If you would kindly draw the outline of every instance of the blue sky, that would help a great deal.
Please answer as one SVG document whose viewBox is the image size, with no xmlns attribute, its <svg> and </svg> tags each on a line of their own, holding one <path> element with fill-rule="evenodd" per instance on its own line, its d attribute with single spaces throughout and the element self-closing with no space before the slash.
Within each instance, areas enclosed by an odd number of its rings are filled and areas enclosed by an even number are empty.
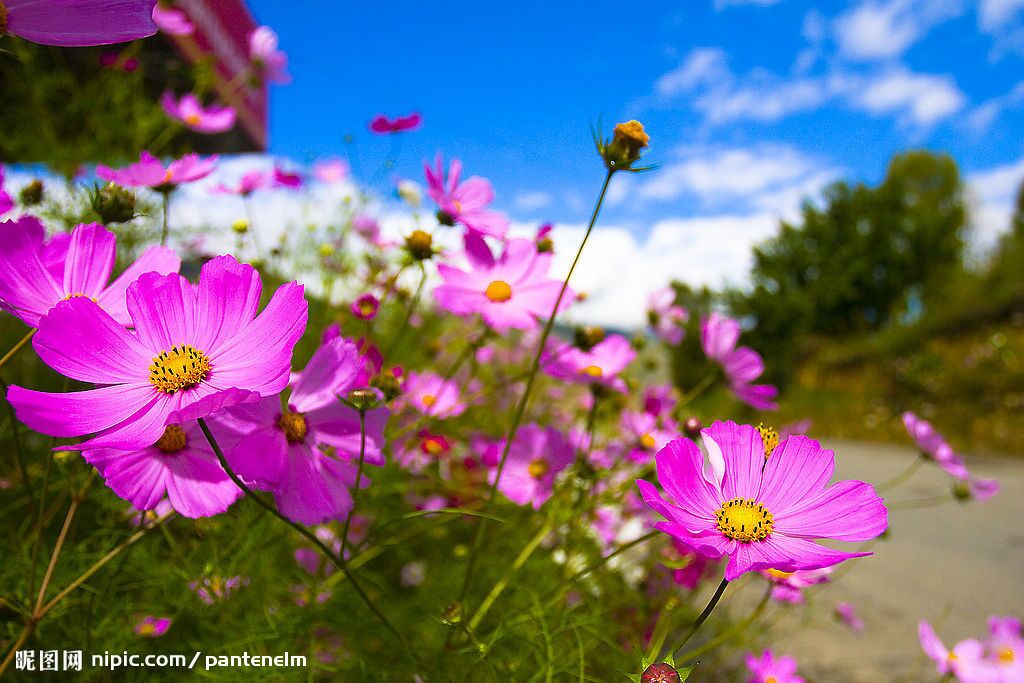
<svg viewBox="0 0 1024 683">
<path fill-rule="evenodd" d="M 835 176 L 877 182 L 893 152 L 919 146 L 951 152 L 968 175 L 1015 163 L 1024 155 L 1024 2 L 1017 0 L 970 2 L 887 0 L 828 4 L 831 14 L 797 0 L 650 2 L 628 7 L 612 2 L 520 2 L 501 10 L 492 3 L 344 3 L 309 0 L 299 3 L 252 0 L 258 20 L 275 27 L 290 58 L 294 82 L 273 92 L 270 151 L 301 160 L 351 152 L 341 138 L 354 133 L 359 171 L 369 176 L 388 152 L 388 143 L 367 133 L 365 123 L 377 112 L 395 115 L 419 109 L 425 116 L 425 128 L 403 138 L 396 173 L 420 179 L 420 161 L 440 150 L 462 158 L 469 171 L 492 179 L 501 208 L 524 219 L 584 220 L 602 171 L 591 152 L 588 125 L 602 116 L 607 125 L 632 116 L 644 121 L 652 137 L 651 159 L 662 164 L 658 173 L 629 180 L 630 195 L 611 206 L 606 218 L 644 233 L 655 220 L 672 217 L 732 214 L 757 208 L 792 209 L 795 198 Z"/>
</svg>

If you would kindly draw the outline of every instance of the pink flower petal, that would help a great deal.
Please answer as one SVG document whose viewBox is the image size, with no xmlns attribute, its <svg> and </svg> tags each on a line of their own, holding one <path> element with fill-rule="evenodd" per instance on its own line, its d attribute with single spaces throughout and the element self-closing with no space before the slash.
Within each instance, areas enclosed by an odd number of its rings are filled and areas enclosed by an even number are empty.
<svg viewBox="0 0 1024 683">
<path fill-rule="evenodd" d="M 872 486 L 863 482 L 848 480 L 839 482 L 831 487 L 790 507 L 773 512 L 775 516 L 775 532 L 783 534 L 808 538 L 830 538 L 843 541 L 860 542 L 875 538 L 888 527 L 887 512 L 882 500 L 875 492 Z"/>
</svg>

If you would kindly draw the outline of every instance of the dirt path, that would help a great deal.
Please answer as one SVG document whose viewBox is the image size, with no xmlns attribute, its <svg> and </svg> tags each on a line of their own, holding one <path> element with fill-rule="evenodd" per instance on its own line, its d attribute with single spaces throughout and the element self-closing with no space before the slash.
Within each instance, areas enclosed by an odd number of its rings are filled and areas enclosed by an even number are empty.
<svg viewBox="0 0 1024 683">
<path fill-rule="evenodd" d="M 878 543 L 873 557 L 861 559 L 834 584 L 814 593 L 811 609 L 786 608 L 771 628 L 775 652 L 793 655 L 800 661 L 800 673 L 817 682 L 933 681 L 938 677 L 921 656 L 916 633 L 918 619 L 929 619 L 948 646 L 967 637 L 984 637 L 987 617 L 993 614 L 1024 615 L 1024 459 L 969 458 L 968 465 L 977 476 L 998 478 L 1003 488 L 998 496 L 986 503 L 947 503 L 930 508 L 900 509 L 898 501 L 923 499 L 949 490 L 949 477 L 933 466 L 921 467 L 911 481 L 884 495 L 893 508 L 890 513 L 891 539 Z M 879 483 L 901 472 L 915 455 L 911 448 L 833 441 L 827 445 L 836 451 L 837 476 Z M 831 616 L 836 603 L 846 601 L 854 604 L 867 625 L 863 634 L 855 635 Z"/>
</svg>

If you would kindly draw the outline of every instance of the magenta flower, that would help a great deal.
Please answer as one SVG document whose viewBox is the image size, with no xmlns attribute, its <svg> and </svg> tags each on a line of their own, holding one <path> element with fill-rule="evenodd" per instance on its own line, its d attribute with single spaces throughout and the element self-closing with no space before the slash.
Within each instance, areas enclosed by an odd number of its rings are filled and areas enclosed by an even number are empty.
<svg viewBox="0 0 1024 683">
<path fill-rule="evenodd" d="M 256 73 L 266 82 L 280 84 L 288 84 L 291 80 L 291 76 L 286 72 L 288 59 L 286 54 L 278 48 L 278 36 L 273 30 L 266 26 L 260 26 L 250 34 L 249 41 L 250 61 Z"/>
<path fill-rule="evenodd" d="M 422 115 L 416 111 L 411 114 L 390 119 L 382 114 L 376 115 L 369 124 L 369 128 L 372 132 L 380 134 L 390 134 L 408 131 L 415 131 L 421 126 L 422 120 Z"/>
<path fill-rule="evenodd" d="M 518 432 L 509 451 L 504 469 L 497 487 L 508 499 L 519 505 L 530 504 L 537 511 L 552 494 L 554 482 L 558 474 L 574 461 L 574 448 L 560 431 L 552 427 L 541 427 L 532 423 L 523 426 Z M 497 473 L 496 468 L 489 477 L 492 483 Z"/>
<path fill-rule="evenodd" d="M 508 241 L 500 258 L 496 260 L 482 239 L 468 238 L 466 242 L 466 251 L 471 270 L 464 271 L 443 263 L 437 265 L 443 283 L 434 290 L 434 296 L 441 307 L 457 315 L 467 316 L 479 313 L 488 324 L 500 333 L 512 329 L 532 329 L 538 325 L 537 318 L 551 315 L 563 283 L 547 277 L 552 254 L 539 254 L 531 241 L 523 239 L 513 239 Z M 559 312 L 569 307 L 574 297 L 568 289 L 559 306 Z"/>
<path fill-rule="evenodd" d="M 720 315 L 713 311 L 710 316 L 701 322 L 701 342 L 704 352 L 709 359 L 718 363 L 724 370 L 730 389 L 737 399 L 758 410 L 774 410 L 778 408 L 774 400 L 779 392 L 773 385 L 755 385 L 751 383 L 764 372 L 764 361 L 758 353 L 748 347 L 736 347 L 740 334 L 739 322 Z"/>
<path fill-rule="evenodd" d="M 671 572 L 672 579 L 675 584 L 680 585 L 692 590 L 705 578 L 709 576 L 715 569 L 715 562 L 706 557 L 689 549 L 685 544 L 673 539 L 673 545 L 672 554 L 676 556 L 667 561 L 663 558 L 663 563 Z"/>
<path fill-rule="evenodd" d="M 202 160 L 196 153 L 188 154 L 177 160 L 172 161 L 166 166 L 147 151 L 142 151 L 138 162 L 133 163 L 122 169 L 112 169 L 104 165 L 97 166 L 96 173 L 101 178 L 128 187 L 148 187 L 161 191 L 168 191 L 181 184 L 197 181 L 211 174 L 217 165 L 217 154 Z"/>
<path fill-rule="evenodd" d="M 674 395 L 674 389 L 671 384 L 650 386 L 646 389 L 644 395 L 644 411 L 656 417 L 669 413 L 673 409 L 677 402 Z"/>
<path fill-rule="evenodd" d="M 963 460 L 955 454 L 952 448 L 930 423 L 907 410 L 902 416 L 903 421 L 908 433 L 924 457 L 935 462 L 942 470 L 959 480 L 967 480 L 970 475 Z"/>
<path fill-rule="evenodd" d="M 459 386 L 454 380 L 446 380 L 441 376 L 431 372 L 420 372 L 410 371 L 403 384 L 403 399 L 421 414 L 439 418 L 446 418 L 455 417 L 462 414 L 468 406 L 459 399 Z"/>
<path fill-rule="evenodd" d="M 636 481 L 646 504 L 667 519 L 654 526 L 698 552 L 712 558 L 729 557 L 725 578 L 731 581 L 747 572 L 774 569 L 785 572 L 831 566 L 847 559 L 871 554 L 837 551 L 813 542 L 820 537 L 857 543 L 876 537 L 887 528 L 887 510 L 870 485 L 859 481 L 842 481 L 828 487 L 833 472 L 834 454 L 806 436 L 791 436 L 779 443 L 766 457 L 765 443 L 755 427 L 719 421 L 701 432 L 710 463 L 706 463 L 696 444 L 685 437 L 674 440 L 656 455 L 658 480 L 674 502 L 667 501 L 652 484 L 642 480 Z"/>
<path fill-rule="evenodd" d="M 657 337 L 671 345 L 677 345 L 682 342 L 685 333 L 683 327 L 690 317 L 686 309 L 675 304 L 676 292 L 672 287 L 665 287 L 651 293 L 648 300 L 648 316 L 650 325 Z"/>
<path fill-rule="evenodd" d="M 3 188 L 4 180 L 4 170 L 2 165 L 0 165 L 0 216 L 1 216 L 9 211 L 15 206 L 12 198 Z"/>
<path fill-rule="evenodd" d="M 961 641 L 951 651 L 946 648 L 928 622 L 921 621 L 918 630 L 920 643 L 925 653 L 936 665 L 936 671 L 941 674 L 952 674 L 965 683 L 1013 683 L 1024 680 L 1024 639 L 1021 634 L 1021 623 L 1017 618 L 993 616 L 989 620 L 989 637 L 985 643 L 972 639 Z"/>
<path fill-rule="evenodd" d="M 765 650 L 761 657 L 756 657 L 752 654 L 748 654 L 745 661 L 753 676 L 748 683 L 805 683 L 805 679 L 796 675 L 798 664 L 794 658 L 784 655 L 776 658 L 771 650 Z"/>
<path fill-rule="evenodd" d="M 955 646 L 953 650 L 947 649 L 928 622 L 920 621 L 918 631 L 919 639 L 923 652 L 936 664 L 936 671 L 940 674 L 953 674 L 962 680 L 961 673 L 967 672 L 977 668 L 983 657 L 984 647 L 979 641 L 973 639 L 962 641 Z"/>
<path fill-rule="evenodd" d="M 971 478 L 962 483 L 966 486 L 966 490 L 968 497 L 979 502 L 984 502 L 990 499 L 999 493 L 1000 489 L 1000 485 L 997 480 L 987 479 L 977 479 Z"/>
<path fill-rule="evenodd" d="M 865 622 L 857 615 L 855 607 L 851 603 L 845 602 L 836 603 L 835 612 L 838 619 L 854 632 L 862 632 L 865 628 Z"/>
<path fill-rule="evenodd" d="M 162 275 L 176 273 L 180 266 L 180 258 L 169 247 L 151 246 L 112 283 L 110 278 L 116 259 L 116 236 L 99 224 L 77 225 L 70 235 L 62 234 L 44 242 L 45 229 L 35 217 L 25 216 L 17 221 L 0 222 L 0 307 L 16 316 L 31 327 L 38 327 L 42 318 L 59 302 L 74 298 L 84 297 L 94 301 L 120 324 L 126 326 L 132 324 L 126 305 L 126 289 L 144 273 L 152 272 Z"/>
<path fill-rule="evenodd" d="M 250 195 L 257 190 L 267 186 L 271 181 L 270 176 L 262 171 L 252 171 L 243 175 L 235 186 L 231 187 L 221 184 L 211 188 L 211 192 L 218 194 L 233 194 L 245 197 Z"/>
<path fill-rule="evenodd" d="M 165 112 L 172 118 L 181 122 L 190 129 L 201 133 L 210 134 L 224 133 L 234 127 L 236 118 L 236 113 L 234 108 L 227 106 L 212 106 L 204 108 L 196 96 L 191 93 L 185 93 L 179 100 L 175 100 L 174 94 L 170 91 L 165 91 L 161 99 L 161 104 Z"/>
<path fill-rule="evenodd" d="M 205 604 L 210 605 L 223 601 L 240 588 L 249 585 L 249 578 L 236 575 L 226 579 L 218 575 L 213 575 L 199 580 L 190 582 L 189 586 Z"/>
<path fill-rule="evenodd" d="M 8 33 L 39 44 L 67 47 L 80 47 L 127 42 L 153 35 L 158 31 L 151 17 L 155 0 L 4 0 L 0 5 L 0 36 Z"/>
<path fill-rule="evenodd" d="M 58 303 L 42 321 L 32 343 L 37 353 L 50 367 L 75 380 L 102 385 L 95 389 L 58 395 L 11 386 L 7 395 L 20 420 L 36 431 L 64 438 L 96 433 L 96 437 L 64 449 L 112 448 L 132 451 L 151 446 L 164 434 L 166 425 L 206 416 L 231 403 L 279 393 L 288 381 L 292 349 L 306 327 L 307 309 L 302 286 L 292 282 L 278 288 L 261 314 L 257 315 L 262 287 L 256 270 L 230 256 L 220 256 L 203 265 L 198 286 L 175 274 L 145 273 L 127 288 L 127 309 L 135 332 L 128 331 L 90 298 L 80 296 Z"/>
<path fill-rule="evenodd" d="M 806 570 L 798 570 L 791 572 L 785 572 L 774 569 L 763 570 L 762 573 L 774 586 L 771 593 L 772 600 L 793 604 L 800 604 L 804 603 L 803 589 L 809 586 L 827 582 L 832 571 L 832 566 L 818 569 Z"/>
<path fill-rule="evenodd" d="M 274 187 L 282 187 L 296 189 L 302 187 L 302 177 L 297 173 L 289 172 L 275 166 L 272 172 L 272 182 Z"/>
<path fill-rule="evenodd" d="M 188 421 L 181 424 L 168 424 L 159 440 L 147 447 L 135 450 L 96 449 L 83 451 L 84 460 L 94 466 L 112 490 L 140 511 L 155 509 L 166 495 L 173 510 L 186 517 L 195 518 L 213 516 L 224 512 L 243 494 L 221 467 L 209 443 L 195 421 Z M 238 440 L 238 436 L 223 428 L 214 416 L 208 423 L 222 448 L 231 448 Z"/>
<path fill-rule="evenodd" d="M 165 634 L 171 625 L 173 620 L 167 617 L 144 616 L 133 628 L 135 634 L 142 637 L 156 638 Z"/>
<path fill-rule="evenodd" d="M 108 68 L 118 68 L 128 73 L 132 73 L 136 71 L 139 65 L 138 59 L 133 57 L 123 58 L 121 54 L 116 52 L 108 52 L 101 54 L 98 61 L 101 66 Z"/>
<path fill-rule="evenodd" d="M 373 295 L 369 293 L 364 293 L 355 299 L 350 307 L 351 313 L 357 318 L 363 320 L 371 320 L 376 317 L 378 311 L 380 306 L 380 301 Z"/>
<path fill-rule="evenodd" d="M 653 458 L 655 453 L 660 450 L 674 438 L 676 434 L 675 430 L 670 430 L 670 425 L 663 426 L 659 424 L 658 418 L 647 412 L 623 411 L 620 421 L 620 431 L 628 449 L 627 457 L 633 462 L 644 463 L 650 462 Z"/>
<path fill-rule="evenodd" d="M 349 489 L 356 481 L 356 460 L 359 456 L 361 440 L 359 413 L 337 400 L 353 389 L 364 363 L 355 344 L 347 340 L 336 338 L 325 343 L 316 351 L 304 370 L 293 380 L 286 410 L 282 410 L 279 396 L 268 397 L 257 403 L 228 409 L 226 419 L 239 431 L 247 434 L 228 455 L 229 461 L 238 474 L 260 489 L 272 491 L 281 513 L 295 522 L 312 525 L 346 517 L 353 506 Z M 386 407 L 368 410 L 365 417 L 366 435 L 365 462 L 378 466 L 384 465 L 383 432 L 388 416 Z"/>
<path fill-rule="evenodd" d="M 544 371 L 553 377 L 573 383 L 584 384 L 599 384 L 621 392 L 626 392 L 626 385 L 619 375 L 636 358 L 636 353 L 629 341 L 621 335 L 613 334 L 608 336 L 589 350 L 584 350 L 574 345 L 565 343 L 545 352 L 541 361 Z"/>
<path fill-rule="evenodd" d="M 433 169 L 429 164 L 425 165 L 428 193 L 439 207 L 439 219 L 443 224 L 454 225 L 459 222 L 466 227 L 469 232 L 504 239 L 509 223 L 508 219 L 502 214 L 487 209 L 495 197 L 490 181 L 474 176 L 460 183 L 462 164 L 457 158 L 452 160 L 446 178 L 444 170 L 442 156 L 438 154 Z"/>
<path fill-rule="evenodd" d="M 191 35 L 195 32 L 195 27 L 189 20 L 185 12 L 176 8 L 162 5 L 159 2 L 153 7 L 152 18 L 158 29 L 162 32 L 170 35 L 183 36 Z"/>
<path fill-rule="evenodd" d="M 340 182 L 347 178 L 350 174 L 350 168 L 348 163 L 340 159 L 326 159 L 315 163 L 312 170 L 313 176 L 322 182 L 332 184 Z"/>
</svg>

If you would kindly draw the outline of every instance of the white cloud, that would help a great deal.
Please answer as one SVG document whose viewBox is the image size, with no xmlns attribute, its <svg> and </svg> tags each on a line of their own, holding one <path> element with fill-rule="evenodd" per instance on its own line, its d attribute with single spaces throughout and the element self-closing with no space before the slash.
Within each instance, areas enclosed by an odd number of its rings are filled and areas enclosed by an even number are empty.
<svg viewBox="0 0 1024 683">
<path fill-rule="evenodd" d="M 991 33 L 998 31 L 1024 11 L 1024 0 L 982 0 L 978 8 L 979 26 L 983 31 Z"/>
<path fill-rule="evenodd" d="M 875 115 L 899 114 L 905 124 L 926 127 L 950 116 L 964 107 L 966 99 L 950 76 L 913 73 L 900 68 L 888 72 L 867 81 L 852 94 L 852 103 Z"/>
<path fill-rule="evenodd" d="M 688 53 L 686 57 L 679 66 L 663 75 L 655 83 L 655 88 L 658 93 L 664 96 L 670 96 L 691 91 L 695 87 L 708 84 L 724 77 L 731 77 L 728 68 L 724 51 L 717 48 L 696 48 Z"/>
<path fill-rule="evenodd" d="M 1024 157 L 1014 162 L 969 174 L 967 180 L 969 195 L 971 201 L 975 248 L 979 250 L 987 249 L 994 244 L 998 236 L 1007 230 L 1013 212 L 1017 194 L 1024 179 Z"/>
<path fill-rule="evenodd" d="M 1010 91 L 1004 95 L 992 98 L 973 108 L 965 118 L 965 124 L 972 132 L 978 135 L 984 134 L 998 117 L 1006 110 L 1020 107 L 1024 102 L 1024 81 L 1019 81 Z"/>
<path fill-rule="evenodd" d="M 831 94 L 829 81 L 822 79 L 807 79 L 785 80 L 764 72 L 757 72 L 748 79 L 746 83 L 737 87 L 725 84 L 697 97 L 694 105 L 697 110 L 703 112 L 708 123 L 721 124 L 744 120 L 774 122 L 796 113 L 817 109 L 826 102 Z"/>
<path fill-rule="evenodd" d="M 553 197 L 549 192 L 535 191 L 521 193 L 515 197 L 515 204 L 517 209 L 528 212 L 546 208 L 553 203 Z"/>
<path fill-rule="evenodd" d="M 936 24 L 960 14 L 963 8 L 959 0 L 866 0 L 840 16 L 833 23 L 834 34 L 841 53 L 846 57 L 857 60 L 869 60 L 893 58 L 902 54 Z"/>
</svg>

